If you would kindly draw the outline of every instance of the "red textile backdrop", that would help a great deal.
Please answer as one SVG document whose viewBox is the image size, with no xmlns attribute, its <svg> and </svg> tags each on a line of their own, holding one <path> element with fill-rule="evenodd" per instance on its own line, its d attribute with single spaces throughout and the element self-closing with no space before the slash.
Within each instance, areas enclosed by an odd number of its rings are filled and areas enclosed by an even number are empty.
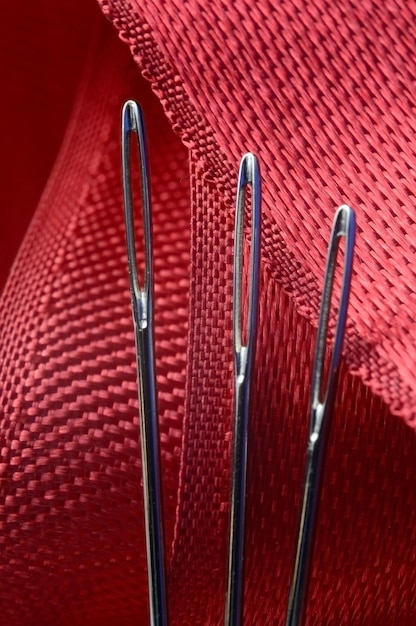
<svg viewBox="0 0 416 626">
<path fill-rule="evenodd" d="M 356 2 L 219 2 L 100 2 L 110 26 L 93 3 L 31 1 L 18 10 L 2 0 L 1 49 L 5 95 L 2 110 L 1 273 L 9 277 L 0 300 L 0 408 L 1 412 L 0 505 L 0 625 L 128 626 L 147 623 L 147 602 L 134 352 L 121 201 L 119 127 L 122 102 L 130 96 L 142 102 L 148 124 L 154 201 L 157 355 L 171 624 L 211 626 L 222 623 L 228 512 L 232 399 L 231 307 L 233 199 L 238 158 L 249 149 L 258 154 L 262 167 L 264 202 L 260 329 L 250 422 L 245 625 L 283 624 L 301 493 L 312 357 L 326 246 L 335 207 L 345 201 L 355 207 L 359 227 L 349 324 L 335 422 L 329 446 L 307 625 L 415 624 L 416 443 L 412 429 L 415 415 L 414 266 L 414 84 L 416 69 L 412 29 L 416 4 Z M 10 274 L 9 266 L 30 214 L 34 214 Z"/>
</svg>

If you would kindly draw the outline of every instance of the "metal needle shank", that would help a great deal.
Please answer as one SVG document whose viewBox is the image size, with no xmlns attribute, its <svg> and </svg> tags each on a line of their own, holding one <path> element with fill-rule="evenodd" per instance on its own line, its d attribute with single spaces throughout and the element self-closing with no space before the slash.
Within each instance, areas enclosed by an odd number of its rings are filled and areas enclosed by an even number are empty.
<svg viewBox="0 0 416 626">
<path fill-rule="evenodd" d="M 260 174 L 256 157 L 249 152 L 241 159 L 237 188 L 234 248 L 233 321 L 234 363 L 234 389 L 235 395 L 231 501 L 228 572 L 224 625 L 229 626 L 241 626 L 243 612 L 243 570 L 247 452 L 248 419 L 251 372 L 254 359 L 257 328 L 260 254 L 261 204 Z M 248 296 L 248 311 L 246 329 L 246 342 L 243 346 L 242 311 L 243 246 L 245 196 L 246 185 L 252 186 L 251 239 Z"/>
<path fill-rule="evenodd" d="M 290 589 L 286 626 L 299 626 L 305 623 L 306 604 L 313 551 L 318 503 L 321 489 L 322 473 L 326 447 L 333 413 L 347 313 L 349 299 L 355 239 L 355 218 L 353 210 L 348 205 L 342 205 L 336 212 L 332 229 L 326 266 L 318 327 L 312 382 L 310 427 L 306 459 L 306 470 L 297 546 Z M 334 342 L 325 391 L 323 395 L 321 390 L 324 373 L 324 362 L 327 343 L 328 325 L 331 307 L 331 301 L 340 237 L 345 237 L 345 249 L 341 291 Z"/>
<path fill-rule="evenodd" d="M 158 416 L 154 347 L 153 308 L 153 264 L 151 206 L 149 174 L 145 129 L 142 111 L 135 101 L 127 101 L 123 107 L 122 118 L 122 167 L 126 237 L 131 297 L 136 344 L 142 463 L 147 559 L 151 626 L 168 626 L 166 594 L 163 520 L 162 509 Z M 144 228 L 145 265 L 143 287 L 139 282 L 136 257 L 131 174 L 131 139 L 136 137 L 140 158 L 140 166 L 143 224 Z"/>
</svg>

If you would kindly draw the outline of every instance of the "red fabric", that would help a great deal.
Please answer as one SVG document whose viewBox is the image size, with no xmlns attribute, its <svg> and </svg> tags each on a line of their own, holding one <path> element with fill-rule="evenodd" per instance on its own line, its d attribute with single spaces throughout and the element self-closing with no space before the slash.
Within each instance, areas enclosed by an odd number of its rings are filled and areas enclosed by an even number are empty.
<svg viewBox="0 0 416 626">
<path fill-rule="evenodd" d="M 393 411 L 412 422 L 415 416 L 414 375 L 414 295 L 409 286 L 414 280 L 411 260 L 414 255 L 413 235 L 414 133 L 413 99 L 409 87 L 416 74 L 416 60 L 413 53 L 414 38 L 408 32 L 408 25 L 415 20 L 416 3 L 389 3 L 386 7 L 356 0 L 339 3 L 320 1 L 261 2 L 249 8 L 245 2 L 168 2 L 155 0 L 142 11 L 140 1 L 100 0 L 104 11 L 114 22 L 165 106 L 170 118 L 189 146 L 195 147 L 198 162 L 227 197 L 233 193 L 233 176 L 242 151 L 250 149 L 260 157 L 264 181 L 264 257 L 279 283 L 296 298 L 298 309 L 313 320 L 316 316 L 327 237 L 335 207 L 345 201 L 356 208 L 361 235 L 358 239 L 347 355 L 349 367 L 387 401 Z"/>
<path fill-rule="evenodd" d="M 12 263 L 48 177 L 65 130 L 81 71 L 90 42 L 91 21 L 95 8 L 93 2 L 75 3 L 70 0 L 62 0 L 59 10 L 51 10 L 50 0 L 38 0 L 25 4 L 25 9 L 13 3 L 1 2 L 0 72 L 0 91 L 2 95 L 0 123 L 1 149 L 0 221 L 0 289 L 3 287 Z"/>
<path fill-rule="evenodd" d="M 0 326 L 1 487 L 0 502 L 0 625 L 129 625 L 147 623 L 147 595 L 143 533 L 134 348 L 128 289 L 121 201 L 119 139 L 120 110 L 124 98 L 135 97 L 144 105 L 149 131 L 154 200 L 157 354 L 164 481 L 169 603 L 172 625 L 212 625 L 222 623 L 228 512 L 232 394 L 231 361 L 232 226 L 236 168 L 241 153 L 251 148 L 262 161 L 264 212 L 259 345 L 250 419 L 245 624 L 283 624 L 302 482 L 312 356 L 326 244 L 335 207 L 346 200 L 356 208 L 359 230 L 348 335 L 334 427 L 329 447 L 307 624 L 415 624 L 415 495 L 416 444 L 413 432 L 390 414 L 395 411 L 412 424 L 414 416 L 413 331 L 413 162 L 411 82 L 416 74 L 408 23 L 416 9 L 413 1 L 400 9 L 394 4 L 298 2 L 266 3 L 177 2 L 133 4 L 101 2 L 103 9 L 130 48 L 137 65 L 96 10 L 87 15 L 74 1 L 70 7 L 90 31 L 90 49 L 74 93 L 74 103 L 61 149 L 2 296 Z M 36 0 L 30 12 L 40 32 L 50 30 Z M 63 130 L 61 115 L 38 119 L 44 129 Z M 50 3 L 60 27 L 72 30 L 74 21 Z M 80 56 L 73 60 L 74 75 L 80 71 Z M 60 58 L 50 59 L 50 67 L 59 67 Z"/>
</svg>

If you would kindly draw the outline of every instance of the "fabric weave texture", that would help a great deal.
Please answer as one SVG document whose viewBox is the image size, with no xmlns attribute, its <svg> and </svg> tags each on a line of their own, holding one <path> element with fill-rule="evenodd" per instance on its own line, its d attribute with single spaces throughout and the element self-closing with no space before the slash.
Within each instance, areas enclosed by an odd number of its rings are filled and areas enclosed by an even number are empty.
<svg viewBox="0 0 416 626">
<path fill-rule="evenodd" d="M 306 0 L 257 2 L 212 0 L 134 2 L 99 0 L 109 25 L 91 1 L 89 11 L 73 0 L 57 7 L 47 0 L 30 0 L 32 19 L 25 28 L 46 28 L 45 7 L 56 15 L 56 26 L 73 31 L 79 15 L 85 33 L 90 29 L 88 53 L 72 55 L 65 39 L 65 54 L 73 75 L 73 107 L 67 117 L 39 106 L 39 122 L 55 128 L 45 144 L 51 155 L 64 129 L 63 142 L 0 299 L 0 399 L 1 421 L 0 496 L 0 625 L 127 626 L 148 623 L 135 360 L 124 237 L 120 167 L 120 113 L 124 99 L 137 98 L 144 108 L 149 134 L 155 235 L 156 340 L 170 616 L 173 625 L 220 625 L 224 606 L 233 395 L 231 326 L 234 199 L 238 161 L 248 149 L 259 156 L 263 182 L 263 231 L 259 333 L 250 420 L 246 550 L 245 625 L 283 625 L 302 485 L 312 361 L 326 247 L 335 208 L 345 202 L 355 207 L 359 229 L 348 327 L 335 416 L 327 457 L 307 625 L 413 625 L 415 621 L 416 504 L 415 377 L 415 169 L 414 126 L 416 62 L 413 31 L 416 3 Z M 27 198 L 16 195 L 17 209 L 27 212 Z M 4 47 L 12 46 L 14 31 L 5 31 Z M 33 172 L 31 181 L 40 185 L 41 173 Z M 23 140 L 24 128 L 9 126 Z M 28 49 L 15 52 L 27 63 Z M 69 95 L 58 85 L 60 98 Z"/>
</svg>

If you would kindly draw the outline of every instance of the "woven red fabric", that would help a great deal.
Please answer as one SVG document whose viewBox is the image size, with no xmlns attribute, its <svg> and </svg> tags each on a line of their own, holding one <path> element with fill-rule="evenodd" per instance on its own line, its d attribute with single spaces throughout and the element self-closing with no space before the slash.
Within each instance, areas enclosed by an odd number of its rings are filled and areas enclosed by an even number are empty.
<svg viewBox="0 0 416 626">
<path fill-rule="evenodd" d="M 65 139 L 1 300 L 1 433 L 2 437 L 0 527 L 2 582 L 0 624 L 129 624 L 146 622 L 147 598 L 141 497 L 135 362 L 121 199 L 120 160 L 120 103 L 129 96 L 140 98 L 148 114 L 152 172 L 155 243 L 162 252 L 155 264 L 158 303 L 156 316 L 159 400 L 163 436 L 164 474 L 167 545 L 172 542 L 181 444 L 186 347 L 189 258 L 189 178 L 186 151 L 172 132 L 131 60 L 97 9 L 93 15 L 91 49 L 79 84 Z"/>
<path fill-rule="evenodd" d="M 277 280 L 296 298 L 299 311 L 315 318 L 328 234 L 335 206 L 345 201 L 357 210 L 361 236 L 358 241 L 347 355 L 349 367 L 387 401 L 392 411 L 412 422 L 415 417 L 413 316 L 414 294 L 409 286 L 415 279 L 411 269 L 414 252 L 413 188 L 414 181 L 413 112 L 414 100 L 409 88 L 416 74 L 416 60 L 413 54 L 414 38 L 406 31 L 415 18 L 416 3 L 390 3 L 386 8 L 370 1 L 327 2 L 320 0 L 309 2 L 261 2 L 248 9 L 245 1 L 232 2 L 196 0 L 192 3 L 153 1 L 142 15 L 139 2 L 101 0 L 102 8 L 114 22 L 165 105 L 170 118 L 187 143 L 196 147 L 196 157 L 226 196 L 233 194 L 233 174 L 242 150 L 252 150 L 260 157 L 264 179 L 265 229 L 263 244 L 265 260 L 272 264 Z"/>
<path fill-rule="evenodd" d="M 409 85 L 416 74 L 408 25 L 416 5 L 308 2 L 248 3 L 155 1 L 144 6 L 103 0 L 101 6 L 130 48 L 155 97 L 113 31 L 95 13 L 91 18 L 92 42 L 60 153 L 1 299 L 0 356 L 1 458 L 0 553 L 0 624 L 131 626 L 147 622 L 147 597 L 141 502 L 134 352 L 122 220 L 119 153 L 120 108 L 125 97 L 140 99 L 148 119 L 154 197 L 157 352 L 171 620 L 176 626 L 221 624 L 224 596 L 232 405 L 231 328 L 233 198 L 237 163 L 242 152 L 252 148 L 261 158 L 265 207 L 262 260 L 260 330 L 250 424 L 245 615 L 245 625 L 283 624 L 302 480 L 312 356 L 324 258 L 333 210 L 343 200 L 356 207 L 359 231 L 349 327 L 335 422 L 329 447 L 307 624 L 354 624 L 411 625 L 415 623 L 416 444 L 413 432 L 390 413 L 414 422 L 413 260 L 413 103 Z M 46 23 L 34 8 L 39 30 Z"/>
</svg>

